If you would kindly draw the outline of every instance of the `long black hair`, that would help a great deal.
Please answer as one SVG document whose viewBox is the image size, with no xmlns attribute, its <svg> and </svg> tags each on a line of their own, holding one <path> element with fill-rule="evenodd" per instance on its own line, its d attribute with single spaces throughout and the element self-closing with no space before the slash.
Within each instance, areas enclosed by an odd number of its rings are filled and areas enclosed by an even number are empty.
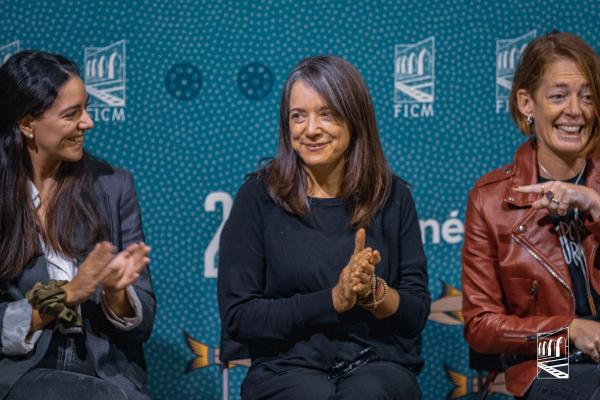
<svg viewBox="0 0 600 400">
<path fill-rule="evenodd" d="M 43 224 L 38 219 L 28 186 L 28 180 L 32 180 L 32 163 L 21 131 L 18 124 L 21 119 L 28 116 L 38 118 L 53 104 L 61 88 L 69 79 L 80 76 L 77 67 L 72 61 L 58 55 L 37 51 L 22 51 L 10 57 L 0 69 L 0 282 L 14 279 L 22 273 L 24 267 L 35 257 L 42 253 L 40 237 L 50 249 L 73 258 L 80 256 L 95 242 L 108 237 L 107 228 L 94 201 L 93 190 L 93 180 L 89 157 L 85 152 L 81 160 L 74 162 L 62 162 L 56 175 L 57 188 L 48 200 L 46 218 Z"/>
</svg>

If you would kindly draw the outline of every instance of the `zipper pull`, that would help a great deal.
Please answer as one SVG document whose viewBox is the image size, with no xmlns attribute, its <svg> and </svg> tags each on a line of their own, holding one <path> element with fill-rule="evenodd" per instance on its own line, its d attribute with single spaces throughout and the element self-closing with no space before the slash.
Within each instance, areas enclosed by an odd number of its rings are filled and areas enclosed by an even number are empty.
<svg viewBox="0 0 600 400">
<path fill-rule="evenodd" d="M 534 300 L 537 294 L 538 282 L 537 280 L 536 280 L 535 279 L 532 283 L 531 292 L 530 290 L 530 295 Z"/>
</svg>

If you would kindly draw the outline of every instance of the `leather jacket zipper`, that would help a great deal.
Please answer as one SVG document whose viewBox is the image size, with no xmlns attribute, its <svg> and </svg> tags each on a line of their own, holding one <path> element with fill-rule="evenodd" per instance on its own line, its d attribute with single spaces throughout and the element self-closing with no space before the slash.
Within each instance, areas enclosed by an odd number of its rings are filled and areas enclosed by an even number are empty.
<svg viewBox="0 0 600 400">
<path fill-rule="evenodd" d="M 537 295 L 538 280 L 534 280 L 532 284 L 532 287 L 530 293 L 531 297 L 535 302 Z"/>
<path fill-rule="evenodd" d="M 537 298 L 538 284 L 538 280 L 533 280 L 530 292 L 531 303 L 532 301 L 533 312 L 538 316 Z"/>
<path fill-rule="evenodd" d="M 533 341 L 538 339 L 538 335 L 546 336 L 555 334 L 567 328 L 567 325 L 550 331 L 535 333 L 537 334 L 531 334 L 523 332 L 503 332 L 503 337 L 514 338 L 525 339 L 528 341 Z"/>
<path fill-rule="evenodd" d="M 535 340 L 536 336 L 526 332 L 516 332 L 512 331 L 514 332 L 504 332 L 502 333 L 504 337 L 511 338 L 516 338 L 530 340 Z M 533 335 L 534 339 L 530 339 Z"/>
<path fill-rule="evenodd" d="M 553 269 L 538 255 L 532 250 L 520 239 L 516 236 L 512 234 L 512 238 L 521 246 L 532 256 L 556 279 L 567 289 L 571 297 L 572 301 L 573 311 L 575 310 L 575 299 L 570 287 L 567 284 L 561 277 L 557 275 Z"/>
</svg>

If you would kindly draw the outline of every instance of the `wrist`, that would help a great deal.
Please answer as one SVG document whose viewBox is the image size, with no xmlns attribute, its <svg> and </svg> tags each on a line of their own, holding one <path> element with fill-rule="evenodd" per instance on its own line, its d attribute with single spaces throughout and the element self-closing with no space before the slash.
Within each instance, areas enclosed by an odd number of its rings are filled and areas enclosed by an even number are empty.
<svg viewBox="0 0 600 400">
<path fill-rule="evenodd" d="M 388 289 L 387 284 L 383 278 L 379 277 L 374 274 L 373 279 L 372 288 L 370 292 L 371 294 L 368 298 L 364 298 L 359 300 L 359 305 L 364 308 L 371 311 L 375 310 L 378 306 L 384 302 Z"/>
<path fill-rule="evenodd" d="M 127 297 L 126 289 L 113 289 L 103 288 L 103 296 L 109 301 L 120 301 L 126 299 Z"/>
<path fill-rule="evenodd" d="M 594 222 L 600 220 L 600 205 L 594 203 L 590 209 L 589 214 Z"/>
<path fill-rule="evenodd" d="M 333 307 L 338 314 L 349 310 L 350 308 L 351 302 L 346 299 L 343 295 L 341 288 L 336 285 L 331 291 Z"/>
<path fill-rule="evenodd" d="M 573 318 L 575 319 L 572 319 L 568 326 L 569 338 L 571 342 L 575 341 L 578 334 L 578 329 L 579 321 L 577 318 Z"/>
<path fill-rule="evenodd" d="M 590 188 L 588 188 L 590 192 L 590 193 L 589 197 L 591 201 L 589 202 L 591 203 L 588 210 L 587 211 L 593 220 L 596 221 L 600 219 L 600 195 L 594 190 Z"/>
<path fill-rule="evenodd" d="M 65 292 L 66 296 L 65 303 L 67 306 L 71 306 L 79 304 L 81 301 L 80 302 L 81 297 L 76 288 L 74 287 L 73 286 L 72 282 L 69 282 L 62 287 Z"/>
<path fill-rule="evenodd" d="M 64 280 L 56 280 L 52 279 L 44 283 L 38 282 L 26 293 L 26 297 L 33 309 L 37 310 L 40 317 L 41 322 L 44 322 L 43 317 L 45 316 L 59 319 L 61 324 L 65 327 L 82 327 L 82 319 L 75 307 L 68 304 L 67 297 L 70 292 L 72 302 L 73 296 L 69 286 L 67 287 L 68 291 L 64 289 L 68 282 Z"/>
</svg>

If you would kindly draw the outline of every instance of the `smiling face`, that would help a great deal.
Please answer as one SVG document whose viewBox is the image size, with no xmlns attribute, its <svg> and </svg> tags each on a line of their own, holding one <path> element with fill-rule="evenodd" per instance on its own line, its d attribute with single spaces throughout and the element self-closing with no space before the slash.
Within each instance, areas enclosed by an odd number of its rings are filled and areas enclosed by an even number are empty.
<svg viewBox="0 0 600 400">
<path fill-rule="evenodd" d="M 519 110 L 525 116 L 531 115 L 538 140 L 538 157 L 547 159 L 556 156 L 565 160 L 577 158 L 588 142 L 591 136 L 594 104 L 586 77 L 572 60 L 565 58 L 560 58 L 548 66 L 541 79 L 540 84 L 533 94 L 522 89 L 517 93 Z"/>
<path fill-rule="evenodd" d="M 48 165 L 55 164 L 61 161 L 79 161 L 83 155 L 84 132 L 93 127 L 93 123 L 86 110 L 87 94 L 84 84 L 79 77 L 73 76 L 60 88 L 58 95 L 50 107 L 45 110 L 42 115 L 36 118 L 26 117 L 20 124 L 20 128 L 28 143 L 28 149 L 34 165 Z"/>
<path fill-rule="evenodd" d="M 327 173 L 343 170 L 344 156 L 350 144 L 350 133 L 346 123 L 341 120 L 316 91 L 304 82 L 300 80 L 293 84 L 290 96 L 289 128 L 291 137 L 292 147 L 302 160 L 304 164 L 312 175 L 316 171 Z"/>
</svg>

